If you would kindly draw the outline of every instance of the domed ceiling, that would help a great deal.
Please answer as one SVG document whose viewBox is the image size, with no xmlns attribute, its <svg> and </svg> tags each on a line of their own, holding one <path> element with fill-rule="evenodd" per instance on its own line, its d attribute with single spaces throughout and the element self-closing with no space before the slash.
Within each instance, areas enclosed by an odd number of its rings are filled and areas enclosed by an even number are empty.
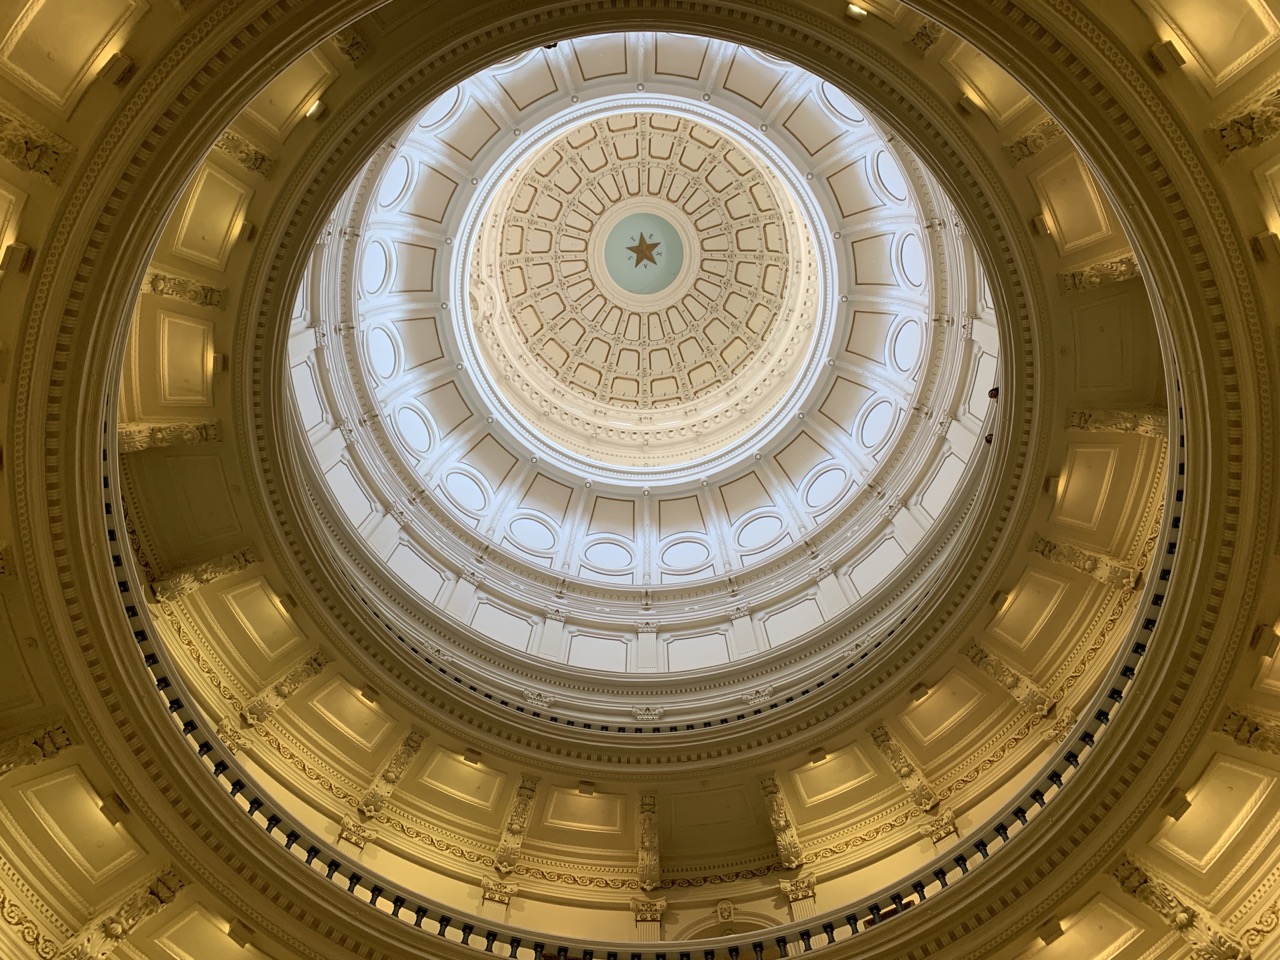
<svg viewBox="0 0 1280 960">
<path fill-rule="evenodd" d="M 860 66 L 825 70 L 853 92 L 743 44 L 677 33 L 581 34 L 510 56 L 447 88 L 433 76 L 332 70 L 333 40 L 295 60 L 223 134 L 306 128 L 290 176 L 252 181 L 273 202 L 255 234 L 244 149 L 209 152 L 156 236 L 119 383 L 119 458 L 103 455 L 108 597 L 133 633 L 112 655 L 136 673 L 171 763 L 208 816 L 310 899 L 335 898 L 360 924 L 412 938 L 436 926 L 450 950 L 494 948 L 520 958 L 615 953 L 658 938 L 722 951 L 724 937 L 769 929 L 780 954 L 853 936 L 954 886 L 1008 843 L 1030 845 L 1090 771 L 1144 665 L 1176 557 L 1186 479 L 1182 416 L 1165 419 L 1156 321 L 1134 272 L 1069 311 L 1041 276 L 1054 256 L 1128 242 L 1067 137 L 1054 140 L 1055 191 L 1073 169 L 1085 187 L 1056 194 L 1060 216 L 1034 249 L 1014 192 L 959 121 L 921 114 L 933 95 Z M 1011 79 L 1006 116 L 1039 124 L 1042 109 Z M 328 114 L 316 100 L 331 81 L 361 93 Z M 1096 218 L 1069 219 L 1066 198 L 1094 197 Z M 225 270 L 238 307 L 198 279 Z M 387 18 L 378 42 L 419 49 Z M 948 33 L 948 58 L 982 56 Z"/>
<path fill-rule="evenodd" d="M 917 160 L 844 95 L 806 72 L 738 45 L 671 35 L 589 37 L 507 60 L 441 96 L 368 164 L 330 228 L 354 242 L 318 247 L 293 317 L 292 384 L 319 483 L 346 524 L 335 540 L 371 574 L 369 587 L 424 623 L 450 623 L 451 645 L 496 664 L 494 645 L 582 670 L 637 673 L 700 670 L 756 658 L 854 616 L 864 636 L 877 617 L 890 617 L 962 530 L 978 477 L 999 353 L 992 300 L 959 217 Z M 316 284 L 342 275 L 338 297 Z"/>
</svg>

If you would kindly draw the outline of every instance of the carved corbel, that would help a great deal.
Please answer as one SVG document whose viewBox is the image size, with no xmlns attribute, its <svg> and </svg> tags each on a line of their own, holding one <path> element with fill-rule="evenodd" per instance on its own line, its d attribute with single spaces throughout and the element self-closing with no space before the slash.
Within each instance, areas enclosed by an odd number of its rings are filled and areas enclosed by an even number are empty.
<svg viewBox="0 0 1280 960">
<path fill-rule="evenodd" d="M 501 873 L 505 874 L 513 870 L 518 862 L 523 841 L 528 825 L 539 777 L 523 776 L 509 806 L 495 856 L 495 868 Z"/>
<path fill-rule="evenodd" d="M 903 748 L 892 736 L 883 723 L 878 723 L 869 730 L 873 740 L 881 753 L 889 763 L 911 800 L 922 812 L 929 813 L 938 806 L 939 800 L 936 792 Z"/>
<path fill-rule="evenodd" d="M 804 862 L 803 852 L 787 801 L 775 777 L 768 776 L 761 778 L 760 783 L 770 825 L 773 831 L 780 861 L 785 868 L 792 869 L 802 866 Z"/>
</svg>

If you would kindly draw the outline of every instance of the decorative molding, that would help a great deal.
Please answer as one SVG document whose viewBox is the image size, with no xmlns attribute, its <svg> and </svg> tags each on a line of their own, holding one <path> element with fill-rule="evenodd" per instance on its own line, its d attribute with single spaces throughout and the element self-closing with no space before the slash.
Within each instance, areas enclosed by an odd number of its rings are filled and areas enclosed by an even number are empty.
<svg viewBox="0 0 1280 960">
<path fill-rule="evenodd" d="M 756 705 L 767 702 L 773 697 L 774 692 L 774 688 L 770 683 L 762 686 L 741 695 L 741 700 L 745 703 L 751 705 Z"/>
<path fill-rule="evenodd" d="M 652 899 L 644 898 L 631 898 L 630 905 L 637 923 L 653 923 L 660 922 L 667 907 L 667 902 L 665 898 Z"/>
<path fill-rule="evenodd" d="M 951 808 L 940 808 L 937 816 L 920 825 L 920 835 L 939 845 L 952 838 L 958 838 L 958 832 L 955 822 L 955 814 Z"/>
<path fill-rule="evenodd" d="M 759 779 L 769 820 L 774 836 L 780 861 L 785 868 L 792 869 L 804 865 L 804 855 L 787 801 L 775 777 L 767 776 Z"/>
<path fill-rule="evenodd" d="M 1004 144 L 1004 149 L 1014 165 L 1037 154 L 1063 135 L 1063 129 L 1053 118 L 1047 117 L 1040 121 L 1026 133 L 1014 141 Z"/>
<path fill-rule="evenodd" d="M 196 422 L 132 422 L 118 424 L 118 452 L 123 453 L 139 452 L 147 449 L 180 445 L 190 445 L 221 441 L 221 422 L 215 420 Z"/>
<path fill-rule="evenodd" d="M 356 816 L 347 815 L 340 821 L 338 839 L 340 843 L 344 842 L 351 845 L 356 851 L 363 851 L 366 844 L 374 838 L 374 828 Z"/>
<path fill-rule="evenodd" d="M 1280 723 L 1250 716 L 1231 707 L 1227 707 L 1220 723 L 1220 730 L 1230 736 L 1237 744 L 1264 752 L 1280 755 Z"/>
<path fill-rule="evenodd" d="M 963 651 L 964 655 L 985 674 L 993 680 L 1027 710 L 1040 716 L 1047 716 L 1054 708 L 1055 704 L 1051 697 L 1030 679 L 1003 660 L 982 647 L 977 641 L 973 641 Z"/>
<path fill-rule="evenodd" d="M 37 727 L 17 736 L 8 739 L 0 745 L 0 777 L 19 767 L 34 765 L 55 756 L 76 742 L 62 721 Z"/>
<path fill-rule="evenodd" d="M 326 665 L 332 662 L 332 656 L 322 649 L 309 656 L 248 703 L 241 712 L 242 719 L 247 725 L 258 728 L 291 696 L 303 685 L 320 674 Z"/>
<path fill-rule="evenodd" d="M 1216 920 L 1204 909 L 1195 907 L 1175 894 L 1164 881 L 1153 876 L 1126 853 L 1125 857 L 1111 872 L 1125 893 L 1152 909 L 1190 945 L 1193 960 L 1250 960 L 1251 954 L 1238 939 L 1222 930 Z"/>
<path fill-rule="evenodd" d="M 1161 439 L 1167 439 L 1167 415 L 1162 411 L 1081 410 L 1073 410 L 1069 413 L 1067 429 L 1097 432 L 1115 432 L 1136 433 L 1140 435 Z"/>
<path fill-rule="evenodd" d="M 142 288 L 143 292 L 178 300 L 198 306 L 224 309 L 227 292 L 225 287 L 219 287 L 191 278 L 149 267 Z"/>
<path fill-rule="evenodd" d="M 508 883 L 486 876 L 481 877 L 482 896 L 483 900 L 492 902 L 507 906 L 512 898 L 518 893 L 518 884 Z"/>
<path fill-rule="evenodd" d="M 553 705 L 557 702 L 557 697 L 553 694 L 529 688 L 524 688 L 522 693 L 527 703 L 541 707 L 549 707 Z"/>
<path fill-rule="evenodd" d="M 648 705 L 646 706 L 637 706 L 632 708 L 633 715 L 637 721 L 648 722 L 655 722 L 661 720 L 664 712 L 664 706 Z"/>
<path fill-rule="evenodd" d="M 883 721 L 870 728 L 869 732 L 878 749 L 889 763 L 912 801 L 921 811 L 927 813 L 935 809 L 940 801 L 939 796 L 901 746 L 892 736 Z"/>
<path fill-rule="evenodd" d="M 1210 130 L 1210 138 L 1225 156 L 1246 148 L 1259 146 L 1280 133 L 1280 88 L 1264 94 L 1237 114 L 1229 118 Z"/>
<path fill-rule="evenodd" d="M 1098 261 L 1071 271 L 1058 274 L 1060 288 L 1065 293 L 1077 292 L 1096 288 L 1108 284 L 1124 282 L 1140 276 L 1140 269 L 1136 259 L 1131 253 L 1119 257 Z"/>
<path fill-rule="evenodd" d="M 246 170 L 260 175 L 265 179 L 270 179 L 277 163 L 277 158 L 264 150 L 246 137 L 228 128 L 222 132 L 215 144 L 216 148 L 229 157 Z"/>
<path fill-rule="evenodd" d="M 151 591 L 157 601 L 172 601 L 191 593 L 200 586 L 243 571 L 259 560 L 253 547 L 244 547 L 235 551 L 157 579 L 151 583 Z"/>
<path fill-rule="evenodd" d="M 229 717 L 223 717 L 219 722 L 216 729 L 216 733 L 228 752 L 234 755 L 249 745 L 249 740 L 242 732 L 237 721 Z"/>
<path fill-rule="evenodd" d="M 660 865 L 658 824 L 655 794 L 644 794 L 640 797 L 637 821 L 638 847 L 638 876 L 641 889 L 649 892 L 660 885 Z"/>
<path fill-rule="evenodd" d="M 494 858 L 494 866 L 500 873 L 505 874 L 515 869 L 519 859 L 522 845 L 528 825 L 535 793 L 540 778 L 524 774 L 510 804 Z"/>
<path fill-rule="evenodd" d="M 779 879 L 778 883 L 781 891 L 793 903 L 798 900 L 815 898 L 816 888 L 816 875 L 806 875 L 790 879 Z"/>
<path fill-rule="evenodd" d="M 423 733 L 411 730 L 383 764 L 375 775 L 373 782 L 358 804 L 357 809 L 362 817 L 371 818 L 377 814 L 400 780 L 409 764 L 420 750 L 425 738 Z"/>
<path fill-rule="evenodd" d="M 68 141 L 58 136 L 4 100 L 0 98 L 0 156 L 21 170 L 33 173 L 53 184 L 60 184 L 69 171 L 75 155 L 75 147 Z"/>
<path fill-rule="evenodd" d="M 1127 589 L 1135 589 L 1141 576 L 1141 570 L 1119 563 L 1112 559 L 1070 544 L 1064 544 L 1036 534 L 1032 542 L 1032 551 L 1055 563 L 1070 567 L 1086 574 L 1105 585 Z"/>
<path fill-rule="evenodd" d="M 1257 946 L 1280 926 L 1280 897 L 1277 897 L 1262 911 L 1255 918 L 1253 924 L 1242 932 L 1241 939 L 1246 946 L 1251 947 Z"/>
<path fill-rule="evenodd" d="M 374 50 L 363 31 L 355 26 L 351 25 L 335 33 L 331 39 L 337 50 L 356 67 Z"/>
<path fill-rule="evenodd" d="M 925 18 L 908 39 L 906 43 L 914 47 L 919 56 L 923 58 L 927 53 L 943 36 L 944 31 L 941 25 L 935 21 Z"/>
<path fill-rule="evenodd" d="M 18 937 L 42 960 L 52 960 L 57 955 L 58 947 L 53 940 L 42 934 L 37 922 L 23 910 L 20 905 L 11 900 L 4 889 L 0 887 L 0 918 L 9 926 L 18 928 Z"/>
<path fill-rule="evenodd" d="M 141 887 L 127 895 L 118 908 L 88 924 L 56 953 L 56 960 L 105 960 L 139 923 L 155 914 L 172 902 L 186 884 L 171 866 Z"/>
</svg>

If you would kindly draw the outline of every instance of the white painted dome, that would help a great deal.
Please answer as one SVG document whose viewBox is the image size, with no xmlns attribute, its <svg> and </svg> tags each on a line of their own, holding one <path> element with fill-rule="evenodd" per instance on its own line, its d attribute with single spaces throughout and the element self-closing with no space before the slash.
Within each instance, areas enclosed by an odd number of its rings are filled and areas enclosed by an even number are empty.
<svg viewBox="0 0 1280 960">
<path fill-rule="evenodd" d="M 754 659 L 820 631 L 837 648 L 851 639 L 832 622 L 858 622 L 861 638 L 929 580 L 928 558 L 941 558 L 964 525 L 963 504 L 973 493 L 998 354 L 995 309 L 965 231 L 930 175 L 848 98 L 806 71 L 728 42 L 630 33 L 534 50 L 473 77 L 438 99 L 370 162 L 333 219 L 343 243 L 318 246 L 295 313 L 319 329 L 325 349 L 295 338 L 293 394 L 328 496 L 349 526 L 334 535 L 388 600 L 419 623 L 449 622 L 449 642 L 496 664 L 514 652 L 580 670 L 634 673 L 704 670 Z M 322 409 L 343 411 L 339 433 L 322 428 Z"/>
</svg>

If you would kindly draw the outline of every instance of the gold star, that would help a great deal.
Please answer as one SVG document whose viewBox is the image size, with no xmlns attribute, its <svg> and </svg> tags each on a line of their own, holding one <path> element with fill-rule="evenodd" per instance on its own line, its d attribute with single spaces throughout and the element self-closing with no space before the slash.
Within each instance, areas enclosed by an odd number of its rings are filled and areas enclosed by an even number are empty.
<svg viewBox="0 0 1280 960">
<path fill-rule="evenodd" d="M 637 244 L 625 248 L 635 255 L 634 267 L 639 267 L 642 263 L 646 262 L 653 263 L 656 267 L 656 260 L 654 254 L 654 250 L 659 246 L 661 242 L 649 242 L 642 233 Z"/>
</svg>

